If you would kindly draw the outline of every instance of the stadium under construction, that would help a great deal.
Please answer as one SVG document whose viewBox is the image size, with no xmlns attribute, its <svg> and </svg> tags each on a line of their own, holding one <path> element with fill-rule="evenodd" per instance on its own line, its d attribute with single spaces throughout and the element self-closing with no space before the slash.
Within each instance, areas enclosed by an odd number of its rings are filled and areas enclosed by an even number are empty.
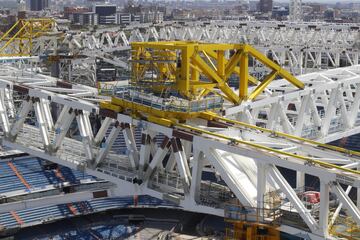
<svg viewBox="0 0 360 240">
<path fill-rule="evenodd" d="M 360 130 L 360 31 L 357 25 L 258 21 L 168 22 L 157 24 L 137 24 L 122 28 L 99 28 L 90 32 L 71 31 L 54 19 L 21 19 L 0 38 L 0 120 L 1 132 L 0 177 L 0 236 L 18 239 L 190 239 L 196 238 L 265 240 L 288 239 L 360 239 L 360 149 L 348 149 L 346 142 L 355 141 Z"/>
</svg>

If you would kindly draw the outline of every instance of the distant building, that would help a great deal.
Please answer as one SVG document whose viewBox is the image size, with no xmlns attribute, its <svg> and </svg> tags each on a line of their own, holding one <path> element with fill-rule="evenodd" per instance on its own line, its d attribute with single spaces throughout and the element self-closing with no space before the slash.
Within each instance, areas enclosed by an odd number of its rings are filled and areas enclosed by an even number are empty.
<svg viewBox="0 0 360 240">
<path fill-rule="evenodd" d="M 285 20 L 289 14 L 289 8 L 287 7 L 283 7 L 275 6 L 274 8 L 273 6 L 272 14 L 272 18 L 280 21 L 283 20 Z"/>
<path fill-rule="evenodd" d="M 128 13 L 117 13 L 116 16 L 116 24 L 121 25 L 129 25 L 131 23 L 132 19 L 132 14 Z"/>
<path fill-rule="evenodd" d="M 257 1 L 250 1 L 249 4 L 249 10 L 253 12 L 258 11 L 259 11 L 259 2 Z"/>
<path fill-rule="evenodd" d="M 98 15 L 94 12 L 87 12 L 85 13 L 79 13 L 79 24 L 82 25 L 98 25 Z"/>
<path fill-rule="evenodd" d="M 26 4 L 25 0 L 18 0 L 18 16 L 17 14 L 18 19 L 26 19 Z"/>
<path fill-rule="evenodd" d="M 101 26 L 102 25 L 116 24 L 116 13 L 117 5 L 103 4 L 101 5 L 95 5 L 93 8 L 93 12 L 95 12 L 98 16 L 98 22 Z"/>
<path fill-rule="evenodd" d="M 64 7 L 64 17 L 68 19 L 71 14 L 81 13 L 92 12 L 91 9 L 90 7 L 90 9 L 86 7 Z"/>
<path fill-rule="evenodd" d="M 140 23 L 159 23 L 163 22 L 164 16 L 165 15 L 161 12 L 157 11 L 146 11 L 148 12 L 141 13 Z"/>
<path fill-rule="evenodd" d="M 322 13 L 326 10 L 326 6 L 325 4 L 313 3 L 308 3 L 305 5 L 312 7 L 313 14 L 314 13 Z"/>
<path fill-rule="evenodd" d="M 330 20 L 330 21 L 335 19 L 335 10 L 333 8 L 329 8 L 324 11 L 324 16 L 325 20 Z"/>
<path fill-rule="evenodd" d="M 273 5 L 273 1 L 271 0 L 260 0 L 259 4 L 259 8 L 260 12 L 265 13 L 272 12 Z"/>
<path fill-rule="evenodd" d="M 49 7 L 49 0 L 30 0 L 30 10 L 33 11 L 41 11 Z"/>
</svg>

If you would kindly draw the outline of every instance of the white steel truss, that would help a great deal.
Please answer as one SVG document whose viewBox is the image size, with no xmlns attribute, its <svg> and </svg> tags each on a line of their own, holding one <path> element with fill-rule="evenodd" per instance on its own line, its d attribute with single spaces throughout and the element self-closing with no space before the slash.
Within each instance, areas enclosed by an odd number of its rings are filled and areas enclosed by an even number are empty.
<svg viewBox="0 0 360 240">
<path fill-rule="evenodd" d="M 224 203 L 236 197 L 243 206 L 263 208 L 266 203 L 262 201 L 266 193 L 276 191 L 285 195 L 289 201 L 280 206 L 281 211 L 289 211 L 298 216 L 305 225 L 305 229 L 297 229 L 285 222 L 280 229 L 293 234 L 302 234 L 306 232 L 313 239 L 329 239 L 328 217 L 329 219 L 329 192 L 335 193 L 339 201 L 356 223 L 360 222 L 360 211 L 339 184 L 360 188 L 360 176 L 350 170 L 358 167 L 360 159 L 353 155 L 324 148 L 319 144 L 286 138 L 242 126 L 209 127 L 209 122 L 200 119 L 190 120 L 185 124 L 174 127 L 168 127 L 108 110 L 99 109 L 98 102 L 108 98 L 97 94 L 97 89 L 78 84 L 71 84 L 46 76 L 4 67 L 0 74 L 1 99 L 7 99 L 6 91 L 22 93 L 25 97 L 15 117 L 10 115 L 5 101 L 0 101 L 0 114 L 4 145 L 73 168 L 80 169 L 90 174 L 117 184 L 120 194 L 146 194 L 175 202 L 185 210 L 215 214 L 220 216 L 224 214 Z M 321 185 L 321 199 L 319 209 L 311 212 L 278 169 L 279 167 L 295 170 L 299 175 L 308 174 L 319 178 Z M 111 149 L 114 139 L 120 134 L 124 135 L 127 151 L 125 155 L 115 154 Z M 201 176 L 204 171 L 215 173 L 226 185 L 215 182 L 204 181 Z M 100 129 L 93 129 L 91 119 L 96 116 L 104 118 Z M 282 98 L 286 100 L 302 91 L 282 91 Z M 133 131 L 137 128 L 142 130 L 142 140 L 139 147 Z M 30 112 L 35 112 L 35 119 L 28 118 Z M 110 135 L 104 140 L 105 134 L 109 129 Z M 286 113 L 278 115 L 283 118 L 288 117 Z M 156 138 L 162 139 L 161 144 L 156 143 Z M 351 72 L 358 68 L 354 67 L 346 70 Z M 315 85 L 308 85 L 308 92 Z M 327 82 L 330 90 L 333 82 Z M 337 112 L 328 106 L 332 114 Z M 330 99 L 332 103 L 343 102 Z M 353 78 L 348 82 L 357 83 Z M 358 105 L 353 110 L 360 111 Z M 70 134 L 76 130 L 80 134 Z M 329 71 L 320 74 L 333 74 Z M 349 114 L 344 111 L 338 111 L 343 114 Z M 279 123 L 274 120 L 274 127 Z M 322 131 L 325 135 L 330 133 Z"/>
<path fill-rule="evenodd" d="M 272 84 L 253 102 L 247 102 L 235 107 L 229 108 L 225 111 L 227 116 L 232 116 L 246 122 L 298 136 L 312 139 L 316 139 L 323 142 L 330 142 L 340 138 L 356 134 L 360 132 L 360 93 L 358 89 L 360 86 L 360 66 L 351 66 L 353 67 L 341 68 L 299 76 L 300 80 L 305 83 L 306 88 L 299 91 L 283 81 L 276 81 Z"/>
<path fill-rule="evenodd" d="M 264 53 L 285 68 L 289 69 L 294 74 L 302 74 L 320 70 L 355 65 L 359 64 L 360 40 L 359 26 L 350 24 L 308 23 L 293 22 L 251 21 L 214 21 L 210 22 L 191 22 L 181 25 L 174 22 L 167 22 L 157 25 L 141 24 L 121 29 L 117 28 L 100 29 L 93 32 L 75 32 L 67 31 L 64 36 L 55 31 L 54 36 L 46 36 L 36 39 L 33 55 L 42 56 L 57 55 L 60 51 L 74 56 L 99 57 L 105 61 L 120 67 L 127 68 L 127 60 L 131 42 L 170 40 L 182 40 L 221 43 L 245 43 L 250 44 Z M 261 71 L 255 63 L 253 71 Z"/>
</svg>

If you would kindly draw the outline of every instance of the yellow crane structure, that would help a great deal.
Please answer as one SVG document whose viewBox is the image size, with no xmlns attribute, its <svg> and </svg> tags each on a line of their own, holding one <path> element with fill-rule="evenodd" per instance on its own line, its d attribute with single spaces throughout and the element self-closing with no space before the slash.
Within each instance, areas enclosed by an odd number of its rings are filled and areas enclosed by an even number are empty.
<svg viewBox="0 0 360 240">
<path fill-rule="evenodd" d="M 0 37 L 0 57 L 19 57 L 32 56 L 32 51 L 33 47 L 34 39 L 47 34 L 53 30 L 55 26 L 55 20 L 48 18 L 39 18 L 37 19 L 20 19 L 5 33 Z"/>
<path fill-rule="evenodd" d="M 199 99 L 217 89 L 221 91 L 223 97 L 234 104 L 239 104 L 244 100 L 253 100 L 265 89 L 268 84 L 278 76 L 285 79 L 294 85 L 299 88 L 304 88 L 304 84 L 274 62 L 269 59 L 260 52 L 251 46 L 246 44 L 217 44 L 207 43 L 175 41 L 177 42 L 142 42 L 132 43 L 132 84 L 139 85 L 154 83 L 153 90 L 162 91 L 170 85 L 173 90 L 177 90 L 181 95 L 189 99 Z M 261 83 L 254 77 L 250 75 L 248 70 L 250 57 L 260 62 L 265 66 L 269 68 L 271 72 Z M 237 95 L 229 86 L 228 81 L 234 74 L 238 76 L 239 82 L 239 91 Z M 145 74 L 149 71 L 154 71 L 156 74 L 156 79 L 151 79 Z M 248 91 L 249 84 L 259 85 L 250 94 Z"/>
<path fill-rule="evenodd" d="M 101 106 L 118 112 L 130 110 L 134 114 L 142 115 L 146 114 L 151 117 L 184 120 L 198 117 L 206 111 L 215 111 L 220 110 L 224 101 L 237 105 L 246 100 L 253 100 L 261 94 L 268 84 L 279 76 L 288 81 L 298 88 L 303 89 L 304 84 L 284 69 L 251 46 L 246 44 L 218 44 L 194 42 L 174 41 L 176 42 L 138 42 L 132 43 L 131 74 L 130 84 L 132 89 L 123 98 L 112 93 L 112 102 L 103 102 Z M 249 58 L 260 62 L 269 69 L 270 73 L 261 82 L 249 73 Z M 146 94 L 151 93 L 149 104 L 135 104 L 136 98 L 141 97 L 142 93 Z M 237 94 L 229 85 L 230 78 L 239 80 L 239 89 Z M 249 92 L 248 85 L 255 85 L 254 91 Z"/>
</svg>

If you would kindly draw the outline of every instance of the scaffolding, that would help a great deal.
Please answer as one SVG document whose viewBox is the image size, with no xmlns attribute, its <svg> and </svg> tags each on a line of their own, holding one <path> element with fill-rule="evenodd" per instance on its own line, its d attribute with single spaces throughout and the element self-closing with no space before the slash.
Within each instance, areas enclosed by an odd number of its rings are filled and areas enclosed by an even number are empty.
<svg viewBox="0 0 360 240">
<path fill-rule="evenodd" d="M 226 235 L 225 239 L 234 240 L 232 239 L 247 240 L 280 240 L 280 232 L 279 230 L 281 213 L 278 208 L 274 208 L 268 203 L 264 204 L 265 208 L 260 208 L 248 207 L 242 206 L 238 200 L 235 200 L 225 205 L 225 221 L 227 224 L 226 231 Z"/>
</svg>

